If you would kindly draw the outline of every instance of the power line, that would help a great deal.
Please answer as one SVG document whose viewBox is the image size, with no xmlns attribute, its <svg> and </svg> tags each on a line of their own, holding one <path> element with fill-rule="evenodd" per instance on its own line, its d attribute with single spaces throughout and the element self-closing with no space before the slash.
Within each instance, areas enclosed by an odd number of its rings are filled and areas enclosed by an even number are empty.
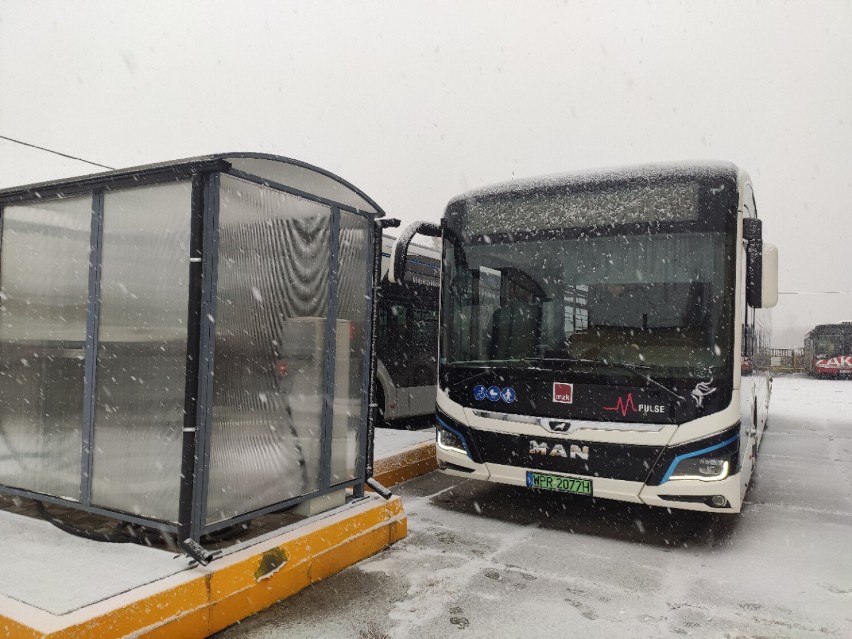
<svg viewBox="0 0 852 639">
<path fill-rule="evenodd" d="M 812 295 L 845 294 L 852 294 L 852 291 L 795 291 L 793 292 L 779 292 L 778 295 Z"/>
<path fill-rule="evenodd" d="M 44 151 L 53 154 L 85 163 L 110 170 L 114 170 L 115 167 L 112 167 L 67 154 L 47 148 L 12 138 L 0 134 L 0 139 L 6 140 L 20 145 Z"/>
</svg>

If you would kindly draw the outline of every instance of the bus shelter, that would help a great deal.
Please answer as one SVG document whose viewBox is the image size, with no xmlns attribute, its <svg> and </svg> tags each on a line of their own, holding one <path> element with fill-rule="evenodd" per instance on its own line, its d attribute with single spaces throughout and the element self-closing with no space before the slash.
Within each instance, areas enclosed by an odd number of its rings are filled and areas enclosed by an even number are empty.
<svg viewBox="0 0 852 639">
<path fill-rule="evenodd" d="M 145 166 L 0 191 L 0 491 L 65 505 L 175 534 L 186 543 L 255 517 L 352 488 L 357 497 L 368 477 L 368 405 L 372 360 L 373 291 L 378 262 L 383 210 L 361 190 L 327 171 L 291 159 L 259 154 L 226 154 Z"/>
</svg>

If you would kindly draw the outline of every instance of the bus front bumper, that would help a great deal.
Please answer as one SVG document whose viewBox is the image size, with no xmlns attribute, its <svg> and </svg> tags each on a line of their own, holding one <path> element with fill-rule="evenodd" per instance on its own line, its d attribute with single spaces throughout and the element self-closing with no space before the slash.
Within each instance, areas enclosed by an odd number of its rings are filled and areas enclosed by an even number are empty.
<svg viewBox="0 0 852 639">
<path fill-rule="evenodd" d="M 718 481 L 682 480 L 670 480 L 658 486 L 652 486 L 639 482 L 578 475 L 568 475 L 547 471 L 548 474 L 589 479 L 593 482 L 593 497 L 661 507 L 730 514 L 739 513 L 742 505 L 741 490 L 741 477 L 739 473 Z M 439 444 L 436 448 L 438 467 L 443 472 L 456 476 L 517 486 L 527 487 L 527 473 L 534 469 L 498 464 L 473 462 L 466 454 L 442 448 Z"/>
</svg>

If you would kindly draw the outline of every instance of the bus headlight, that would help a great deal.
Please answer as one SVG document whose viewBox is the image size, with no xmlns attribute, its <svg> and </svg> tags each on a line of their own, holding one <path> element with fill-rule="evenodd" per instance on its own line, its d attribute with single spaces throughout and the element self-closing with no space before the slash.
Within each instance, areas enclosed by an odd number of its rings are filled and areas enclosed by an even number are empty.
<svg viewBox="0 0 852 639">
<path fill-rule="evenodd" d="M 670 463 L 667 470 L 660 483 L 662 484 L 672 480 L 695 480 L 708 482 L 724 480 L 738 471 L 737 461 L 739 456 L 739 432 L 721 442 L 677 455 Z M 700 447 L 700 441 L 690 446 Z"/>
<path fill-rule="evenodd" d="M 439 447 L 445 450 L 459 453 L 464 455 L 469 456 L 466 444 L 461 434 L 453 430 L 446 428 L 439 419 L 436 430 L 436 440 Z"/>
<path fill-rule="evenodd" d="M 717 481 L 722 480 L 728 477 L 731 465 L 729 460 L 716 457 L 694 457 L 680 461 L 669 478 L 669 480 L 686 480 Z"/>
</svg>

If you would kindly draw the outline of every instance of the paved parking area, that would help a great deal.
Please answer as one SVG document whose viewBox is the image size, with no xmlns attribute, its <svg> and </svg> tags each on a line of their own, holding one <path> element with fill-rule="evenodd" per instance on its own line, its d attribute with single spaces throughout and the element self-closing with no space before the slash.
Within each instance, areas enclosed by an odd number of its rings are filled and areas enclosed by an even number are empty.
<svg viewBox="0 0 852 639">
<path fill-rule="evenodd" d="M 699 637 L 852 637 L 852 382 L 830 382 L 781 377 L 775 383 L 770 425 L 761 448 L 758 470 L 743 513 L 733 518 L 544 494 L 430 473 L 399 487 L 409 519 L 409 539 L 218 635 L 219 639 L 289 637 L 430 637 L 459 635 L 463 637 L 616 637 L 694 636 Z"/>
</svg>

